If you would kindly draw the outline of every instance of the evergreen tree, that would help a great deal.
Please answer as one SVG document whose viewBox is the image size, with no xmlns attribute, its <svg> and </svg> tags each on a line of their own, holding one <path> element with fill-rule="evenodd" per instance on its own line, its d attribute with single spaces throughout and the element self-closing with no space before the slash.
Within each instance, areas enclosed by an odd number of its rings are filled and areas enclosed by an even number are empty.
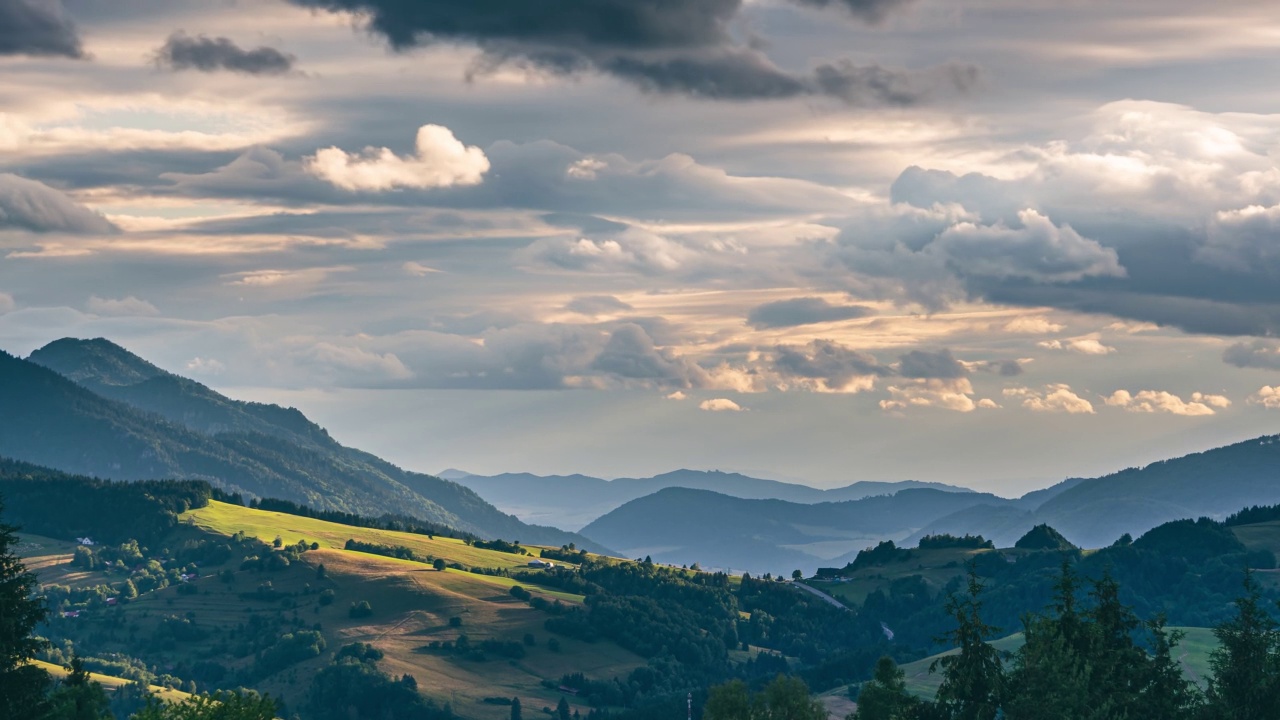
<svg viewBox="0 0 1280 720">
<path fill-rule="evenodd" d="M 976 573 L 974 566 L 970 563 L 965 595 L 950 594 L 946 604 L 946 611 L 957 623 L 957 628 L 940 639 L 958 648 L 960 652 L 934 660 L 930 667 L 931 672 L 943 669 L 943 679 L 936 696 L 937 709 L 943 717 L 953 720 L 995 720 L 1005 693 L 1005 677 L 999 652 L 985 641 L 998 635 L 999 629 L 985 624 L 981 618 L 982 601 L 978 598 L 984 587 Z"/>
<path fill-rule="evenodd" d="M 145 708 L 134 715 L 132 720 L 274 720 L 277 711 L 275 703 L 267 697 L 252 692 L 242 693 L 219 692 L 212 695 L 200 695 L 189 698 L 179 703 L 167 703 L 151 698 Z"/>
<path fill-rule="evenodd" d="M 79 657 L 73 657 L 68 668 L 70 672 L 61 685 L 50 697 L 49 704 L 50 710 L 46 716 L 47 720 L 113 720 L 107 696 L 101 685 L 91 679 Z"/>
<path fill-rule="evenodd" d="M 1023 618 L 1025 643 L 1017 652 L 1014 668 L 1009 679 L 1009 693 L 1004 707 L 1010 720 L 1074 720 L 1085 717 L 1088 711 L 1088 684 L 1089 670 L 1086 659 L 1085 620 L 1077 608 L 1077 594 L 1079 583 L 1069 561 L 1064 561 L 1060 575 L 1054 586 L 1054 596 L 1049 614 L 1031 615 Z"/>
<path fill-rule="evenodd" d="M 1186 633 L 1179 631 L 1169 631 L 1166 627 L 1164 616 L 1159 616 L 1145 624 L 1150 635 L 1152 653 L 1148 668 L 1146 682 L 1131 720 L 1172 720 L 1196 718 L 1203 706 L 1202 696 L 1195 684 L 1187 680 L 1173 651 Z"/>
<path fill-rule="evenodd" d="M 0 718 L 19 718 L 38 717 L 44 707 L 44 697 L 50 682 L 48 673 L 28 663 L 40 648 L 40 643 L 32 638 L 32 629 L 47 616 L 44 604 L 31 597 L 37 585 L 35 576 L 30 573 L 12 551 L 17 542 L 16 527 L 0 523 Z M 3 501 L 0 499 L 0 515 L 3 511 Z"/>
<path fill-rule="evenodd" d="M 743 720 L 751 717 L 751 699 L 747 686 L 740 680 L 733 681 L 711 688 L 707 702 L 704 709 L 703 720 Z"/>
<path fill-rule="evenodd" d="M 919 701 L 909 693 L 906 687 L 904 673 L 889 656 L 881 657 L 877 663 L 873 679 L 862 686 L 857 698 L 857 710 L 848 720 L 908 720 L 914 717 L 919 705 Z"/>
<path fill-rule="evenodd" d="M 570 720 L 571 713 L 569 704 L 562 695 L 557 706 L 557 715 L 560 720 Z"/>
<path fill-rule="evenodd" d="M 510 713 L 510 720 L 522 720 L 522 711 L 520 699 L 517 697 L 513 698 Z"/>
<path fill-rule="evenodd" d="M 1210 717 L 1222 720 L 1266 720 L 1275 718 L 1276 709 L 1280 707 L 1280 683 L 1277 679 L 1280 662 L 1280 641 L 1274 620 L 1261 604 L 1261 591 L 1251 572 L 1246 569 L 1243 595 L 1236 600 L 1237 615 L 1214 630 L 1221 646 L 1212 654 L 1211 665 L 1213 672 L 1208 691 Z"/>
</svg>

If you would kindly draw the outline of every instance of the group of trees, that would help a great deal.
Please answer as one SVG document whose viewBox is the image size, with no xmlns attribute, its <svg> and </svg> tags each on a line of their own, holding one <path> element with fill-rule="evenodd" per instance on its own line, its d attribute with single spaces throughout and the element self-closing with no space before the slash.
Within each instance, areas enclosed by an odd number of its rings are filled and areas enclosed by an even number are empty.
<svg viewBox="0 0 1280 720">
<path fill-rule="evenodd" d="M 1108 575 L 1086 582 L 1077 577 L 1070 563 L 1064 561 L 1050 607 L 1023 620 L 1025 644 L 1008 658 L 986 642 L 1001 632 L 983 621 L 982 582 L 971 570 L 965 592 L 951 595 L 946 607 L 955 624 L 946 639 L 959 651 L 940 658 L 929 668 L 943 677 L 933 701 L 920 700 L 908 693 L 903 674 L 891 658 L 885 657 L 878 662 L 873 679 L 861 687 L 855 720 L 1110 720 L 1264 720 L 1275 717 L 1280 704 L 1280 638 L 1274 618 L 1266 611 L 1257 582 L 1246 572 L 1243 595 L 1235 602 L 1235 616 L 1215 629 L 1221 646 L 1212 654 L 1212 674 L 1204 691 L 1184 677 L 1176 653 L 1182 633 L 1168 629 L 1162 616 L 1143 622 L 1120 599 L 1120 585 Z"/>
</svg>

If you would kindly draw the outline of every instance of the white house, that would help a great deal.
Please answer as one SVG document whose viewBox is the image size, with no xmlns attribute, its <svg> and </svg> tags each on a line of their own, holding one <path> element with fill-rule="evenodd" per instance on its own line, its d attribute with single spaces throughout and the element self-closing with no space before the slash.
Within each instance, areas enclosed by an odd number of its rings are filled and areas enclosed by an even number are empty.
<svg viewBox="0 0 1280 720">
<path fill-rule="evenodd" d="M 81 538 L 76 538 L 79 544 L 83 546 L 94 546 L 95 542 L 91 538 L 87 537 L 79 537 Z"/>
<path fill-rule="evenodd" d="M 556 567 L 552 562 L 540 559 L 535 559 L 528 562 L 529 567 L 541 569 L 548 569 Z"/>
</svg>

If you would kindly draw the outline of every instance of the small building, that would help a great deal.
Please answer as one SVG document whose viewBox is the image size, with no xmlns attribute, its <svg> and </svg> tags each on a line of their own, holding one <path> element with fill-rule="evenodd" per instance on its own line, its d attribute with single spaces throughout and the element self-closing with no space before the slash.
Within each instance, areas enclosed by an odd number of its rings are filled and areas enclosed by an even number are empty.
<svg viewBox="0 0 1280 720">
<path fill-rule="evenodd" d="M 541 559 L 535 559 L 528 562 L 528 567 L 540 569 L 550 569 L 555 567 L 554 563 Z"/>
<path fill-rule="evenodd" d="M 81 611 L 78 610 L 74 611 L 65 611 L 60 614 L 65 619 L 74 619 L 80 617 Z"/>
<path fill-rule="evenodd" d="M 118 603 L 118 597 L 110 597 L 105 600 L 105 603 L 109 606 L 116 606 Z"/>
<path fill-rule="evenodd" d="M 89 537 L 80 537 L 76 539 L 79 544 L 83 546 L 91 547 L 95 545 L 95 542 Z"/>
</svg>

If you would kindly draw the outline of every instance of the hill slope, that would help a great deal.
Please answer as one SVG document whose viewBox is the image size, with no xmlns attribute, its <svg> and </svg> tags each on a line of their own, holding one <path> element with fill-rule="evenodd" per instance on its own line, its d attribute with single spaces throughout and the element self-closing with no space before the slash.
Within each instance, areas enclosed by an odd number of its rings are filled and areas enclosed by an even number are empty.
<svg viewBox="0 0 1280 720">
<path fill-rule="evenodd" d="M 171 375 L 105 340 L 85 341 L 63 340 L 36 352 L 34 356 L 67 373 L 67 377 L 39 364 L 0 352 L 0 406 L 7 408 L 0 420 L 0 455 L 74 473 L 126 480 L 168 477 L 206 479 L 228 489 L 368 515 L 407 514 L 479 535 L 558 545 L 571 542 L 604 551 L 579 536 L 552 528 L 533 527 L 501 512 L 461 485 L 426 475 L 409 472 L 361 451 L 343 447 L 295 410 L 231 400 L 198 383 Z"/>
</svg>

